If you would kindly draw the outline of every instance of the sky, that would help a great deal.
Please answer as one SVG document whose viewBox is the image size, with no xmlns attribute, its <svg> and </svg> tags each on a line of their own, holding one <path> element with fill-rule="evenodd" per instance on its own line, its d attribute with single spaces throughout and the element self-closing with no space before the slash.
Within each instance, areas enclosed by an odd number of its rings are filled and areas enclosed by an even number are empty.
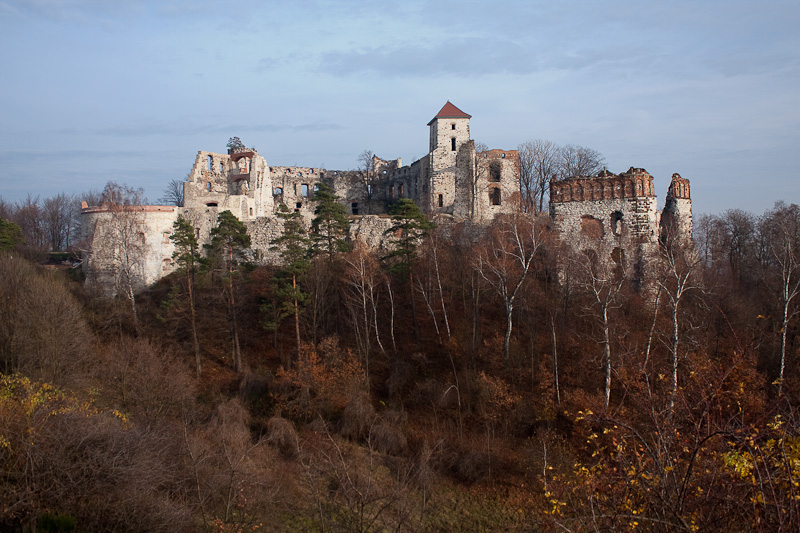
<svg viewBox="0 0 800 533">
<path fill-rule="evenodd" d="M 236 135 L 274 165 L 299 165 L 341 170 L 356 168 L 359 153 L 368 148 L 384 159 L 401 157 L 408 164 L 428 153 L 427 123 L 448 100 L 470 115 L 472 138 L 493 148 L 512 149 L 533 138 L 586 146 L 603 153 L 612 173 L 642 166 L 652 174 L 661 204 L 674 171 L 691 181 L 694 214 L 719 213 L 734 207 L 760 214 L 779 200 L 800 204 L 800 0 L 573 1 L 371 0 L 214 1 L 208 0 L 0 0 L 0 197 L 8 201 L 101 189 L 110 180 L 142 188 L 153 203 L 171 179 L 185 179 L 199 150 L 225 152 L 227 140 Z"/>
</svg>

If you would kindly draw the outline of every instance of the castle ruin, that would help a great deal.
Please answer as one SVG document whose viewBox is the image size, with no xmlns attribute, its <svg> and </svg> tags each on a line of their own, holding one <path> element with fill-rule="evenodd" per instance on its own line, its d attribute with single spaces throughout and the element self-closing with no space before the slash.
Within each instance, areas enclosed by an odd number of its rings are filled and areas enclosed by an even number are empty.
<svg viewBox="0 0 800 533">
<path fill-rule="evenodd" d="M 184 185 L 184 206 L 130 206 L 122 211 L 111 206 L 83 206 L 82 214 L 88 247 L 84 262 L 87 282 L 112 293 L 121 270 L 136 278 L 136 286 L 147 286 L 173 271 L 171 233 L 179 214 L 192 223 L 201 243 L 208 243 L 219 212 L 229 210 L 247 226 L 257 258 L 265 262 L 277 260 L 270 243 L 281 234 L 283 224 L 276 214 L 281 203 L 302 214 L 309 224 L 314 212 L 314 192 L 320 182 L 328 183 L 350 214 L 350 236 L 376 248 L 383 245 L 385 231 L 392 223 L 386 215 L 391 204 L 399 198 L 411 198 L 425 214 L 440 221 L 468 221 L 482 226 L 490 223 L 497 215 L 518 212 L 520 204 L 519 153 L 515 150 L 492 150 L 477 152 L 469 130 L 470 116 L 448 101 L 429 123 L 429 154 L 405 167 L 400 159 L 385 160 L 376 156 L 360 170 L 333 170 L 320 168 L 271 166 L 256 150 L 239 144 L 230 147 L 227 154 L 199 151 Z M 688 181 L 674 174 L 663 214 L 658 213 L 652 178 L 645 170 L 632 168 L 618 175 L 605 171 L 596 177 L 579 177 L 550 183 L 550 213 L 555 231 L 566 241 L 580 247 L 607 241 L 626 250 L 635 246 L 649 248 L 657 244 L 662 221 L 673 223 L 685 233 L 691 234 L 691 204 Z M 119 231 L 121 214 L 137 228 L 122 244 Z M 124 263 L 133 250 L 140 258 L 133 273 Z"/>
</svg>

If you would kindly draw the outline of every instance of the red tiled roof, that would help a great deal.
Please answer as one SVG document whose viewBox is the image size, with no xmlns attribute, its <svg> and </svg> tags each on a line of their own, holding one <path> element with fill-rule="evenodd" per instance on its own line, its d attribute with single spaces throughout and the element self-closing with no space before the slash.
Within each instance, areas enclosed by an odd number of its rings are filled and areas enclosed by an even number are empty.
<svg viewBox="0 0 800 533">
<path fill-rule="evenodd" d="M 448 100 L 441 110 L 439 112 L 428 124 L 429 125 L 435 120 L 441 118 L 471 118 L 471 115 L 465 113 L 459 109 Z"/>
</svg>

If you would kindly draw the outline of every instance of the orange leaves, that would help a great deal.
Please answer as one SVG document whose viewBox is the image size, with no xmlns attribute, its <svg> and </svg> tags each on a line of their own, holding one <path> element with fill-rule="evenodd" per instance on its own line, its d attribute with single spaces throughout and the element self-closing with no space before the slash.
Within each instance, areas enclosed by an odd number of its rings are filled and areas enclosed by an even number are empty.
<svg viewBox="0 0 800 533">
<path fill-rule="evenodd" d="M 335 338 L 324 339 L 316 348 L 309 344 L 304 344 L 298 360 L 292 370 L 279 369 L 278 376 L 283 386 L 278 387 L 279 392 L 273 395 L 278 405 L 279 410 L 286 410 L 292 416 L 307 420 L 318 414 L 326 415 L 342 412 L 348 401 L 358 392 L 365 388 L 366 381 L 363 367 L 355 355 L 348 349 L 342 349 Z"/>
</svg>

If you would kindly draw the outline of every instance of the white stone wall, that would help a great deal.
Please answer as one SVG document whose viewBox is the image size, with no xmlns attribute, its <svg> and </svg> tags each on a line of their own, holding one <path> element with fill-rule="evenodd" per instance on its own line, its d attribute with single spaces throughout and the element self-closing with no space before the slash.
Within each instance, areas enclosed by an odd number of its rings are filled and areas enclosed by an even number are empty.
<svg viewBox="0 0 800 533">
<path fill-rule="evenodd" d="M 171 258 L 174 248 L 170 237 L 180 208 L 166 206 L 136 206 L 128 209 L 114 210 L 103 208 L 84 210 L 82 226 L 88 249 L 84 255 L 83 267 L 87 285 L 98 288 L 110 296 L 116 293 L 124 271 L 131 272 L 134 286 L 138 289 L 146 287 L 174 270 Z"/>
</svg>

